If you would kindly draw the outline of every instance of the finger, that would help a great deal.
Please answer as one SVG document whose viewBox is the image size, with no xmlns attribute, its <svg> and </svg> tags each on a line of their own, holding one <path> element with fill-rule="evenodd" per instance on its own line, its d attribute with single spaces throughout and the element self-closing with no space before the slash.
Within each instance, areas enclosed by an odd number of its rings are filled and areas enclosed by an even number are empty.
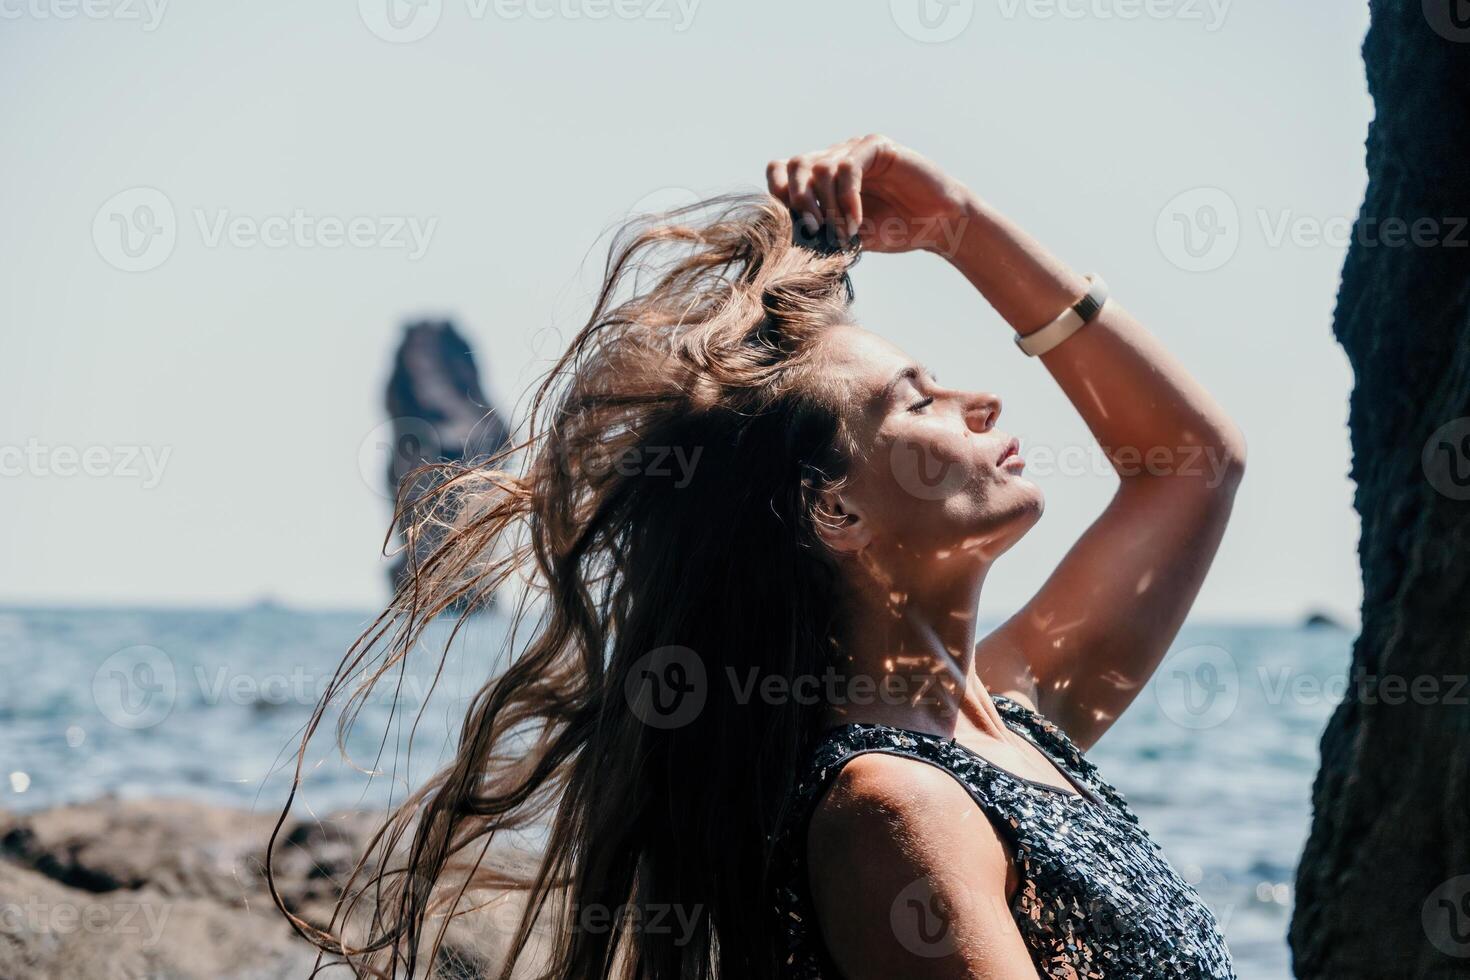
<svg viewBox="0 0 1470 980">
<path fill-rule="evenodd" d="M 789 206 L 788 187 L 788 172 L 787 161 L 783 159 L 769 161 L 766 168 L 766 176 L 770 194 Z"/>
<path fill-rule="evenodd" d="M 825 220 L 839 239 L 845 237 L 845 219 L 835 186 L 836 163 L 831 160 L 817 160 L 812 167 L 814 191 L 821 206 Z"/>
<path fill-rule="evenodd" d="M 853 148 L 853 157 L 863 172 L 872 177 L 878 177 L 891 166 L 895 149 L 893 142 L 887 138 L 876 134 L 871 134 L 860 139 Z"/>
<path fill-rule="evenodd" d="M 814 234 L 819 230 L 822 219 L 821 208 L 813 190 L 811 166 L 807 160 L 801 157 L 795 157 L 788 162 L 789 205 L 803 216 L 802 221 L 804 228 L 808 234 Z"/>
<path fill-rule="evenodd" d="M 849 240 L 858 234 L 863 220 L 863 212 L 861 195 L 862 181 L 862 171 L 852 157 L 844 157 L 837 165 L 835 177 L 835 200 L 846 218 L 846 226 L 843 230 L 844 237 Z"/>
</svg>

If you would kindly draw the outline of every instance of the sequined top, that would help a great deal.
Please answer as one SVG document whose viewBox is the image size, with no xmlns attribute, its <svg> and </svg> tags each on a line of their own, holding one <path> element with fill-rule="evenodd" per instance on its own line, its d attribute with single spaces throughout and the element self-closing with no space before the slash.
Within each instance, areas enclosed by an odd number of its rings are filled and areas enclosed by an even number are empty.
<svg viewBox="0 0 1470 980">
<path fill-rule="evenodd" d="M 777 839 L 778 881 L 775 904 L 786 942 L 784 976 L 790 980 L 838 980 L 841 976 L 824 945 L 809 892 L 805 851 L 806 830 L 814 805 L 844 764 L 861 753 L 880 752 L 921 760 L 953 774 L 988 817 L 1013 854 L 1019 883 L 1011 903 L 1013 917 L 1040 975 L 1049 978 L 1236 978 L 1215 918 L 1195 890 L 1176 873 L 1120 795 L 1055 724 L 1009 698 L 992 697 L 1005 723 L 1039 748 L 1084 794 L 1013 775 L 951 739 L 882 725 L 851 724 L 830 730 L 821 740 L 796 788 L 791 818 Z M 922 878 L 895 897 L 889 922 L 900 942 L 916 956 L 941 957 L 955 949 L 947 922 Z"/>
</svg>

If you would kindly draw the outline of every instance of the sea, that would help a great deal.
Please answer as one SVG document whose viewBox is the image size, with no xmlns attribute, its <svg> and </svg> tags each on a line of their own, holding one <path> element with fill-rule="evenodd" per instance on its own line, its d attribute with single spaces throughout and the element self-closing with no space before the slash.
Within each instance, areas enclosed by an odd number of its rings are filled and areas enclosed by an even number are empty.
<svg viewBox="0 0 1470 980">
<path fill-rule="evenodd" d="M 111 795 L 123 798 L 178 796 L 277 814 L 293 779 L 300 735 L 353 640 L 372 618 L 370 613 L 303 611 L 267 604 L 234 610 L 0 608 L 0 809 L 27 811 Z M 1242 980 L 1290 977 L 1286 932 L 1292 907 L 1294 869 L 1309 828 L 1320 733 L 1345 689 L 1353 633 L 1340 628 L 1190 622 L 1182 631 L 1156 675 L 1088 756 L 1123 793 L 1175 866 L 1195 886 L 1220 921 Z M 333 711 L 306 750 L 297 813 L 386 807 L 431 774 L 451 753 L 470 697 L 498 669 L 507 624 L 494 612 L 472 618 L 435 677 L 448 626 L 433 626 L 388 693 L 371 695 L 339 747 Z"/>
</svg>

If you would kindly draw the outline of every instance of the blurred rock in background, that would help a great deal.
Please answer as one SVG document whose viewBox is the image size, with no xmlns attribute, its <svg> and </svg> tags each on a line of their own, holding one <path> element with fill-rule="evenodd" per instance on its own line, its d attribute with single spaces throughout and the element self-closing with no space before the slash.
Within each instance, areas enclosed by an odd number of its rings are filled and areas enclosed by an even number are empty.
<svg viewBox="0 0 1470 980">
<path fill-rule="evenodd" d="M 471 346 L 450 321 L 421 321 L 408 324 L 394 358 L 394 366 L 386 390 L 386 407 L 393 425 L 393 443 L 387 475 L 388 494 L 396 501 L 404 499 L 401 492 L 421 493 L 432 485 L 432 475 L 420 475 L 406 488 L 402 485 L 412 472 L 425 464 L 467 462 L 487 459 L 507 447 L 511 435 L 503 416 L 486 396 Z M 395 588 L 406 574 L 409 555 L 401 551 L 389 571 Z M 431 535 L 419 548 L 421 554 L 435 542 Z"/>
</svg>

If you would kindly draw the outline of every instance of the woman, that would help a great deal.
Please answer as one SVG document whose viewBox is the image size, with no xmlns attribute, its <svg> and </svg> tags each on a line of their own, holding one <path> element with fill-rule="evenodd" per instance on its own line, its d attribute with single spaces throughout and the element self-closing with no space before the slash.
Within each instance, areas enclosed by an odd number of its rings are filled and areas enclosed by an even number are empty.
<svg viewBox="0 0 1470 980">
<path fill-rule="evenodd" d="M 1144 687 L 1186 615 L 1223 533 L 1245 457 L 1242 436 L 1205 391 L 1096 281 L 1077 275 L 934 163 L 884 137 L 867 136 L 769 165 L 769 197 L 720 201 L 633 226 L 615 244 L 594 313 L 537 391 L 514 473 L 505 457 L 450 473 L 431 497 L 406 502 L 404 523 L 433 550 L 341 671 L 344 681 L 379 650 L 373 681 L 401 662 L 427 620 L 522 575 L 545 603 L 515 607 L 518 625 L 539 608 L 528 643 L 473 701 L 453 763 L 392 816 L 328 930 L 297 925 L 366 974 L 411 974 L 442 954 L 447 925 L 485 889 L 520 887 L 527 901 L 500 976 L 509 976 L 539 931 L 546 976 L 671 978 L 1233 977 L 1214 917 L 1164 860 L 1120 797 L 1082 756 Z M 992 393 L 954 390 L 849 315 L 854 244 L 868 251 L 940 251 L 1025 340 L 1079 411 L 1120 474 L 1118 492 L 1030 602 L 988 636 L 976 637 L 977 600 L 992 564 L 1038 520 L 1043 508 Z M 493 840 L 545 820 L 545 846 L 535 874 L 520 878 L 484 859 Z"/>
</svg>

